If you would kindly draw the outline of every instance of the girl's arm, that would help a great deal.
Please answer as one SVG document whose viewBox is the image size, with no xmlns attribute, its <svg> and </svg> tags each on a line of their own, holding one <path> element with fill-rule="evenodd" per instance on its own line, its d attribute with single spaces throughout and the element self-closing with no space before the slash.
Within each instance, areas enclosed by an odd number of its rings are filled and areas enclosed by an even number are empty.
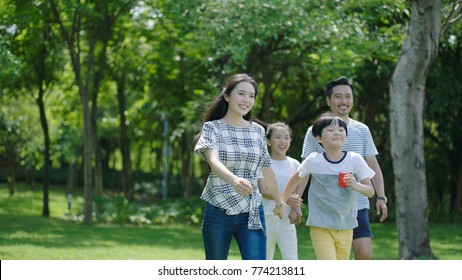
<svg viewBox="0 0 462 280">
<path fill-rule="evenodd" d="M 308 178 L 309 178 L 309 176 L 302 178 L 295 191 L 295 193 L 292 193 L 285 201 L 286 204 L 292 207 L 296 207 L 300 206 L 303 202 L 303 199 L 302 199 L 300 194 L 298 194 L 298 189 L 302 195 L 305 188 L 305 186 L 301 187 L 301 184 L 308 181 L 303 179 Z M 265 199 L 273 200 L 273 197 L 268 189 L 265 184 L 264 180 L 260 178 L 258 181 L 258 184 L 260 192 Z"/>
<path fill-rule="evenodd" d="M 266 168 L 262 170 L 262 171 L 264 178 L 264 182 L 276 203 L 276 205 L 274 209 L 276 215 L 278 215 L 281 219 L 283 216 L 284 212 L 284 208 L 283 201 L 280 196 L 279 189 L 277 183 L 277 179 L 273 169 L 270 165 L 269 167 Z"/>
</svg>

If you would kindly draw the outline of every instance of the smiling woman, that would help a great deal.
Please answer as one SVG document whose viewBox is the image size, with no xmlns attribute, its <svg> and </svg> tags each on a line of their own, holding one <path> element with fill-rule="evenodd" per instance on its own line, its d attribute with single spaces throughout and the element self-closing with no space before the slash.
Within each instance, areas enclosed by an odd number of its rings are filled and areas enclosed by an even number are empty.
<svg viewBox="0 0 462 280">
<path fill-rule="evenodd" d="M 203 237 L 206 259 L 227 259 L 232 238 L 235 237 L 243 259 L 258 259 L 262 260 L 266 258 L 266 238 L 264 213 L 261 194 L 258 189 L 258 172 L 262 170 L 268 189 L 276 202 L 275 213 L 282 218 L 284 208 L 271 164 L 271 160 L 267 150 L 265 139 L 265 132 L 262 126 L 250 120 L 251 116 L 251 110 L 254 105 L 258 90 L 257 83 L 246 74 L 237 74 L 230 77 L 223 86 L 223 90 L 206 112 L 202 125 L 202 130 L 195 148 L 195 152 L 203 156 L 211 170 L 201 198 L 207 202 L 202 225 Z"/>
</svg>

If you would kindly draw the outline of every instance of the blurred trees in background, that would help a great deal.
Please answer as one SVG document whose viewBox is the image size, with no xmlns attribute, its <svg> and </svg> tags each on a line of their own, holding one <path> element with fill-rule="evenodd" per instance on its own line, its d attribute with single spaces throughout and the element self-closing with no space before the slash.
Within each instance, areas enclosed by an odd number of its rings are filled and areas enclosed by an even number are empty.
<svg viewBox="0 0 462 280">
<path fill-rule="evenodd" d="M 91 197 L 109 192 L 123 193 L 128 200 L 161 198 L 164 163 L 167 159 L 169 196 L 187 198 L 200 194 L 206 173 L 199 157 L 193 154 L 194 141 L 204 109 L 219 92 L 221 84 L 229 75 L 239 72 L 249 73 L 259 82 L 260 90 L 254 114 L 265 122 L 284 121 L 292 127 L 294 135 L 290 155 L 299 159 L 305 130 L 321 112 L 328 110 L 325 104 L 324 87 L 330 80 L 343 75 L 352 79 L 356 86 L 355 106 L 352 116 L 370 127 L 377 145 L 390 207 L 390 220 L 394 219 L 395 178 L 390 150 L 390 82 L 408 31 L 411 12 L 407 1 L 360 0 L 342 1 L 237 0 L 217 1 L 205 0 L 87 1 L 64 1 L 60 0 L 34 1 L 2 0 L 0 4 L 2 14 L 0 25 L 0 100 L 0 179 L 8 182 L 10 194 L 15 193 L 15 180 L 26 180 L 32 188 L 39 184 L 44 185 L 44 206 L 49 183 L 64 185 L 69 193 L 84 189 L 87 201 L 86 214 L 91 213 Z M 438 55 L 429 73 L 425 97 L 424 126 L 426 177 L 430 217 L 452 217 L 462 213 L 461 121 L 461 26 L 459 22 L 444 32 L 439 45 Z M 442 1 L 443 20 L 460 1 Z M 163 130 L 168 120 L 168 131 Z"/>
</svg>

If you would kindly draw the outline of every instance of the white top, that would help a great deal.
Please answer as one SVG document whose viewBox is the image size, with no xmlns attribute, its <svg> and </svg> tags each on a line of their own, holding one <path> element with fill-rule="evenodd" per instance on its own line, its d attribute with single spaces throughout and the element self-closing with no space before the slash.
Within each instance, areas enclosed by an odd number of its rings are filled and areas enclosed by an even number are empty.
<svg viewBox="0 0 462 280">
<path fill-rule="evenodd" d="M 284 190 L 287 183 L 291 177 L 297 170 L 300 165 L 299 161 L 295 159 L 290 157 L 286 157 L 286 159 L 282 160 L 277 160 L 271 159 L 272 167 L 275 173 L 280 193 L 283 194 Z M 275 201 L 263 198 L 263 203 L 264 207 L 265 215 L 274 215 L 273 210 L 275 206 Z M 291 208 L 286 206 L 286 211 L 285 216 L 289 215 Z"/>
<path fill-rule="evenodd" d="M 313 152 L 301 164 L 298 171 L 300 177 L 311 176 L 311 181 L 308 196 L 308 217 L 306 225 L 320 227 L 335 230 L 343 230 L 352 229 L 358 226 L 357 220 L 356 191 L 350 186 L 346 188 L 340 187 L 338 183 L 339 172 L 352 172 L 357 181 L 373 177 L 375 173 L 360 155 L 354 152 L 346 152 L 343 158 L 337 162 L 333 162 L 327 159 L 324 153 Z"/>
</svg>

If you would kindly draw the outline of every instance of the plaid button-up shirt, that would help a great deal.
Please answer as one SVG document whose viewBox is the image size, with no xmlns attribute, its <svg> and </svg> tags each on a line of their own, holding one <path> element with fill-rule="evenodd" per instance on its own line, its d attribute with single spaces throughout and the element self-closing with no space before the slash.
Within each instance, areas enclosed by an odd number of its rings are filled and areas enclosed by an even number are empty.
<svg viewBox="0 0 462 280">
<path fill-rule="evenodd" d="M 235 191 L 234 187 L 220 178 L 212 171 L 209 175 L 206 185 L 201 196 L 202 199 L 217 207 L 224 209 L 228 215 L 233 215 L 241 213 L 249 213 L 248 229 L 261 229 L 262 225 L 259 216 L 259 206 L 262 202 L 262 198 L 258 188 L 258 170 L 271 166 L 271 159 L 268 152 L 265 137 L 265 132 L 262 126 L 252 121 L 248 127 L 238 127 L 228 125 L 219 120 L 215 120 L 204 123 L 200 137 L 195 147 L 195 152 L 205 157 L 205 150 L 212 149 L 218 151 L 220 160 L 229 170 L 237 176 L 242 177 L 250 181 L 253 187 L 253 193 L 249 196 L 242 196 Z"/>
</svg>

